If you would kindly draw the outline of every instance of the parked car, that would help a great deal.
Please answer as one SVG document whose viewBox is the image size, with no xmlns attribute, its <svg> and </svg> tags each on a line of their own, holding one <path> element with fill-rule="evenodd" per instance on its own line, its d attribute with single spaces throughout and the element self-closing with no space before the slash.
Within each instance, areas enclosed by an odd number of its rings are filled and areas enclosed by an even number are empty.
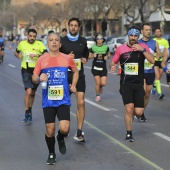
<svg viewBox="0 0 170 170">
<path fill-rule="evenodd" d="M 125 37 L 118 37 L 116 38 L 112 38 L 109 42 L 108 40 L 107 44 L 109 48 L 110 53 L 114 53 L 117 47 L 125 43 Z"/>
<path fill-rule="evenodd" d="M 96 44 L 96 42 L 95 42 L 93 37 L 89 36 L 85 37 L 87 41 L 87 45 L 88 49 L 91 49 L 92 46 Z"/>
</svg>

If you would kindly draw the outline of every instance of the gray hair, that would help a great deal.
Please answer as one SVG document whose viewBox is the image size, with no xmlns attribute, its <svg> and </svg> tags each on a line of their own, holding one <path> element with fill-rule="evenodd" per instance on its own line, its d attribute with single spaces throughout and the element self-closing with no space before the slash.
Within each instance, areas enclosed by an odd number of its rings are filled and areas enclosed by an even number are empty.
<svg viewBox="0 0 170 170">
<path fill-rule="evenodd" d="M 60 35 L 57 33 L 54 32 L 50 33 L 47 37 L 47 43 L 49 41 L 49 37 L 54 34 L 55 35 L 57 35 L 59 39 L 59 43 L 60 41 Z"/>
</svg>

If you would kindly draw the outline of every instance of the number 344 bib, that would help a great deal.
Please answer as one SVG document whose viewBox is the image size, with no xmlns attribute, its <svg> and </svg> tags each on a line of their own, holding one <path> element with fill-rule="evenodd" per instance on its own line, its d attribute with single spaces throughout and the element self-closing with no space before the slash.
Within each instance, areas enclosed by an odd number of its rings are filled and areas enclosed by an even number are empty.
<svg viewBox="0 0 170 170">
<path fill-rule="evenodd" d="M 126 75 L 138 75 L 138 63 L 125 63 L 124 66 L 124 71 Z"/>
</svg>

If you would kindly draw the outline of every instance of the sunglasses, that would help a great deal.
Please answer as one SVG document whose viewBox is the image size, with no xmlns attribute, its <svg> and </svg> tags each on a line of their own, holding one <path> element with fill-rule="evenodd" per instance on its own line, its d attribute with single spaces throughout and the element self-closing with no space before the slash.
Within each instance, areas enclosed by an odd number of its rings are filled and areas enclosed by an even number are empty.
<svg viewBox="0 0 170 170">
<path fill-rule="evenodd" d="M 96 38 L 96 40 L 103 40 L 103 38 Z"/>
</svg>

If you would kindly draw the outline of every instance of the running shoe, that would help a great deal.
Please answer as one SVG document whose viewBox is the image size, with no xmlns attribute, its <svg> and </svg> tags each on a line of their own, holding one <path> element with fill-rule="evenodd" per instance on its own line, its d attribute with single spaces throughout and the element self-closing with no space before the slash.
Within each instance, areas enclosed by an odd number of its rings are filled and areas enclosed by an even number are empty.
<svg viewBox="0 0 170 170">
<path fill-rule="evenodd" d="M 27 113 L 25 113 L 25 118 L 21 121 L 26 124 L 29 122 L 29 114 Z"/>
<path fill-rule="evenodd" d="M 162 100 L 164 96 L 164 94 L 158 94 L 159 98 L 159 100 Z"/>
<path fill-rule="evenodd" d="M 151 92 L 152 95 L 155 95 L 156 91 L 156 87 L 154 86 L 153 85 Z"/>
<path fill-rule="evenodd" d="M 47 164 L 48 165 L 54 165 L 56 162 L 56 154 L 54 153 L 50 153 L 48 157 Z"/>
<path fill-rule="evenodd" d="M 97 101 L 97 102 L 101 100 L 101 97 L 100 96 L 96 96 L 95 100 Z"/>
<path fill-rule="evenodd" d="M 66 147 L 64 139 L 62 140 L 58 140 L 58 136 L 57 134 L 57 138 L 59 150 L 62 155 L 64 155 L 66 152 Z"/>
<path fill-rule="evenodd" d="M 134 142 L 134 140 L 132 136 L 132 134 L 126 134 L 126 136 L 125 141 L 132 142 Z"/>
<path fill-rule="evenodd" d="M 146 122 L 147 120 L 145 116 L 144 115 L 143 113 L 139 120 L 143 122 Z"/>
<path fill-rule="evenodd" d="M 85 133 L 81 131 L 77 131 L 74 137 L 75 140 L 79 142 L 85 142 L 84 134 Z"/>
<path fill-rule="evenodd" d="M 31 122 L 32 122 L 32 113 L 29 113 L 28 121 Z"/>
</svg>

